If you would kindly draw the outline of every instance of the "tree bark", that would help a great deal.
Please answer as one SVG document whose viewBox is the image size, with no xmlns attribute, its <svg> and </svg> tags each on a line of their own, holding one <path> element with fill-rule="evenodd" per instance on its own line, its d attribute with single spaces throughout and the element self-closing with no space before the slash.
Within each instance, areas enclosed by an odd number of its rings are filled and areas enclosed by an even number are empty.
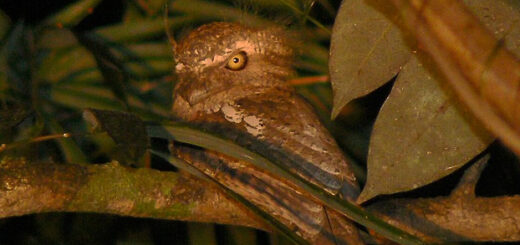
<svg viewBox="0 0 520 245">
<path fill-rule="evenodd" d="M 227 197 L 214 185 L 177 172 L 165 172 L 149 169 L 136 169 L 124 167 L 116 163 L 100 165 L 79 165 L 44 163 L 30 163 L 20 160 L 3 160 L 0 164 L 0 217 L 7 217 L 46 212 L 89 212 L 113 214 L 127 216 L 228 224 L 252 227 L 268 231 L 273 230 L 259 218 L 240 204 Z M 520 196 L 483 198 L 470 195 L 455 194 L 445 197 L 414 199 L 392 199 L 380 201 L 370 204 L 367 208 L 387 221 L 429 242 L 484 241 L 520 241 Z"/>
<path fill-rule="evenodd" d="M 125 216 L 154 218 L 200 222 L 208 222 L 246 226 L 271 231 L 270 227 L 244 207 L 225 196 L 216 186 L 187 175 L 174 172 L 165 172 L 149 169 L 135 169 L 124 167 L 115 162 L 102 165 L 83 165 L 40 163 L 30 163 L 20 160 L 4 160 L 0 164 L 0 217 L 7 217 L 46 212 L 88 212 L 114 214 Z"/>
</svg>

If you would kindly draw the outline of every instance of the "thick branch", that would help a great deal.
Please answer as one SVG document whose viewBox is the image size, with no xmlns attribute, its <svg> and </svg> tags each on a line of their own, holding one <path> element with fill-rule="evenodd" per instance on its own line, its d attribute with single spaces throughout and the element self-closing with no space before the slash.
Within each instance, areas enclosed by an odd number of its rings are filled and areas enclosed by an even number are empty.
<svg viewBox="0 0 520 245">
<path fill-rule="evenodd" d="M 34 213 L 51 212 L 90 212 L 116 214 L 125 216 L 144 217 L 201 222 L 211 222 L 247 226 L 267 230 L 272 230 L 258 218 L 235 202 L 227 199 L 216 187 L 192 177 L 172 172 L 164 172 L 148 169 L 132 169 L 123 167 L 116 163 L 83 166 L 58 164 L 28 163 L 18 160 L 3 160 L 0 164 L 0 217 L 9 217 Z"/>
<path fill-rule="evenodd" d="M 254 215 L 232 200 L 228 199 L 215 186 L 203 181 L 171 172 L 164 172 L 148 169 L 131 169 L 115 164 L 81 166 L 77 165 L 31 164 L 19 161 L 4 161 L 0 165 L 0 217 L 5 217 L 46 212 L 86 212 L 107 213 L 128 216 L 219 223 L 248 226 L 268 230 L 272 230 Z M 428 241 L 464 241 L 468 240 L 487 241 L 520 241 L 520 196 L 488 198 L 481 198 L 470 195 L 451 195 L 453 196 L 424 199 L 396 199 L 377 202 L 368 206 L 369 210 L 384 217 L 387 221 Z"/>
<path fill-rule="evenodd" d="M 399 199 L 380 202 L 370 206 L 369 209 L 373 210 L 381 215 L 386 216 L 386 220 L 430 242 L 441 242 L 437 239 L 449 241 L 465 241 L 469 240 L 488 241 L 500 240 L 505 241 L 520 241 L 520 196 L 495 198 L 476 198 L 475 193 L 476 184 L 490 157 L 488 153 L 475 162 L 465 172 L 458 185 L 448 197 L 440 197 L 428 199 Z"/>
<path fill-rule="evenodd" d="M 520 196 L 488 198 L 482 198 L 467 196 L 454 196 L 423 199 L 396 199 L 374 203 L 368 207 L 369 210 L 379 214 L 388 222 L 423 239 L 428 242 L 451 241 L 520 241 Z"/>
</svg>

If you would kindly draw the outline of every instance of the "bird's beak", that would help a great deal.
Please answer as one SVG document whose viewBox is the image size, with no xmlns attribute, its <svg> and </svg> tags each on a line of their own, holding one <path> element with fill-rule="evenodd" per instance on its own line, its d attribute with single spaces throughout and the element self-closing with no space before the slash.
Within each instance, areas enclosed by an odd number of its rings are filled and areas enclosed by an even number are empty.
<svg viewBox="0 0 520 245">
<path fill-rule="evenodd" d="M 204 101 L 208 98 L 224 91 L 229 87 L 220 85 L 200 88 L 200 87 L 193 83 L 189 83 L 175 90 L 178 91 L 178 95 L 184 99 L 192 106 Z"/>
</svg>

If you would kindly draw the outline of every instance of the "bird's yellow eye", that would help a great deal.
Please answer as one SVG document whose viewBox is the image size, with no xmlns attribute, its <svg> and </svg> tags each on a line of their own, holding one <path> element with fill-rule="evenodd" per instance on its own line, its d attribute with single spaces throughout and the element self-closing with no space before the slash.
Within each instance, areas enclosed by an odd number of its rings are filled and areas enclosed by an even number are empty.
<svg viewBox="0 0 520 245">
<path fill-rule="evenodd" d="M 244 68 L 246 66 L 247 62 L 247 57 L 246 53 L 242 51 L 232 56 L 231 56 L 226 65 L 226 69 L 227 68 L 231 70 L 240 70 Z"/>
</svg>

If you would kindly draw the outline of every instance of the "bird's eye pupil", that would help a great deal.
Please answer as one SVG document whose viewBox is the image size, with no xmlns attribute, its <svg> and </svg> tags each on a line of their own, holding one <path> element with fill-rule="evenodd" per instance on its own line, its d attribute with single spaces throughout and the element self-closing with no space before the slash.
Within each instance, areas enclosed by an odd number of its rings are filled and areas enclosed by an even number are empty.
<svg viewBox="0 0 520 245">
<path fill-rule="evenodd" d="M 233 55 L 227 62 L 226 67 L 225 65 L 226 68 L 231 70 L 236 71 L 243 69 L 246 66 L 248 58 L 246 53 L 242 51 Z"/>
</svg>

